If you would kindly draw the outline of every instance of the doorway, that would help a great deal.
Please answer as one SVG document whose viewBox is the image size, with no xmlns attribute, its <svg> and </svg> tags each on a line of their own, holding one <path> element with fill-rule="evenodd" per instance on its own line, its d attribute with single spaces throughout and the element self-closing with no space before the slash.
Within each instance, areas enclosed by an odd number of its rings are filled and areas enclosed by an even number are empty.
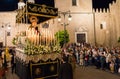
<svg viewBox="0 0 120 79">
<path fill-rule="evenodd" d="M 87 32 L 75 32 L 75 42 L 76 44 L 80 43 L 84 43 L 87 42 Z"/>
</svg>

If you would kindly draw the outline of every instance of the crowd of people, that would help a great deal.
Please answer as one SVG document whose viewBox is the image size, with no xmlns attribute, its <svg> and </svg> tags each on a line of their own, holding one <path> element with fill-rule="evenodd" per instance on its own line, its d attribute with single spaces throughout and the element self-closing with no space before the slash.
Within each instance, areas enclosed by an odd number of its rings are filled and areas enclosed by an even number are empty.
<svg viewBox="0 0 120 79">
<path fill-rule="evenodd" d="M 116 74 L 120 73 L 120 47 L 113 47 L 109 48 L 107 47 L 103 47 L 102 45 L 98 47 L 94 46 L 91 45 L 86 43 L 81 43 L 83 44 L 69 44 L 64 48 L 63 49 L 62 54 L 63 52 L 62 56 L 64 57 L 68 57 L 68 61 L 71 65 L 74 72 L 75 67 L 76 63 L 78 66 L 84 67 L 89 66 L 95 66 L 97 70 L 98 69 L 105 70 L 112 72 L 110 73 L 118 73 Z M 72 56 L 72 60 L 71 58 Z"/>
<path fill-rule="evenodd" d="M 70 44 L 68 44 L 68 45 L 62 48 L 61 56 L 62 60 L 61 58 L 62 63 L 60 64 L 58 79 L 73 79 L 73 74 L 75 70 L 76 66 L 76 65 L 81 67 L 94 66 L 97 68 L 95 69 L 107 70 L 111 72 L 111 73 L 115 73 L 120 74 L 120 47 L 110 47 L 112 48 L 107 47 L 103 47 L 102 45 L 98 47 L 90 45 L 91 44 L 84 43 L 78 44 L 78 45 L 74 43 Z M 15 51 L 11 50 L 9 51 L 11 55 L 11 63 L 10 61 L 11 65 L 12 73 L 13 73 L 15 67 L 14 60 L 15 58 L 14 57 Z M 0 57 L 0 72 L 2 68 L 5 67 L 5 60 L 3 60 L 4 58 L 2 56 L 2 52 L 3 52 L 2 50 Z M 0 74 L 1 76 L 1 72 Z M 2 75 L 4 75 L 3 73 Z"/>
</svg>

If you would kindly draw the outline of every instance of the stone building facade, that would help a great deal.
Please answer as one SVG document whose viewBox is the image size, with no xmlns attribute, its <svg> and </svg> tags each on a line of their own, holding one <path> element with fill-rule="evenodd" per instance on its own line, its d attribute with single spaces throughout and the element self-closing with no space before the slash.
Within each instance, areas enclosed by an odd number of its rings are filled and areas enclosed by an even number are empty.
<svg viewBox="0 0 120 79">
<path fill-rule="evenodd" d="M 115 46 L 119 45 L 117 41 L 120 36 L 120 21 L 119 23 L 120 14 L 119 16 L 120 10 L 120 0 L 116 0 L 116 2 L 113 1 L 110 5 L 109 3 L 109 8 L 107 9 L 103 9 L 97 10 L 99 9 L 94 10 L 92 7 L 92 0 L 76 0 L 76 4 L 74 5 L 72 4 L 72 0 L 55 0 L 55 7 L 61 12 L 65 12 L 70 11 L 70 13 L 72 17 L 72 21 L 70 22 L 67 21 L 67 19 L 69 14 L 68 12 L 65 16 L 65 19 L 63 19 L 63 14 L 59 14 L 62 18 L 62 19 L 61 23 L 58 22 L 58 18 L 52 19 L 48 21 L 50 30 L 52 27 L 56 33 L 57 31 L 61 30 L 64 30 L 64 26 L 60 24 L 63 23 L 70 24 L 66 26 L 66 30 L 67 29 L 70 36 L 70 43 L 73 42 L 82 41 L 78 39 L 83 39 L 84 41 L 89 43 L 93 45 L 100 45 L 111 46 Z M 8 41 L 7 42 L 9 46 L 12 46 L 12 39 L 17 33 L 21 31 L 25 31 L 26 29 L 29 25 L 27 24 L 17 24 L 16 21 L 15 17 L 17 13 L 18 12 L 15 11 L 11 12 L 0 12 L 0 26 L 4 25 L 5 27 L 6 23 L 10 23 L 10 24 L 12 27 L 10 31 L 11 35 L 8 37 L 7 35 Z M 1 30 L 0 42 L 1 41 L 5 42 L 4 32 L 3 28 L 0 28 Z M 43 24 L 39 24 L 40 27 Z M 79 37 L 85 37 L 84 39 Z"/>
<path fill-rule="evenodd" d="M 69 26 L 67 26 L 67 30 L 69 31 L 70 35 L 71 42 L 76 42 L 76 34 L 79 33 L 85 33 L 86 37 L 86 42 L 90 43 L 94 45 L 103 45 L 111 47 L 111 46 L 115 46 L 119 45 L 117 41 L 120 36 L 120 32 L 119 31 L 120 27 L 119 24 L 120 26 L 119 19 L 120 15 L 118 15 L 120 11 L 119 9 L 120 5 L 119 7 L 120 2 L 119 0 L 113 1 L 113 2 L 109 4 L 109 8 L 105 9 L 106 8 L 102 9 L 102 8 L 98 10 L 99 9 L 94 10 L 92 7 L 92 0 L 85 0 L 87 1 L 81 0 L 76 0 L 77 2 L 76 6 L 73 6 L 72 3 L 73 0 L 64 0 L 66 1 L 62 0 L 58 1 L 56 0 L 56 7 L 60 8 L 59 9 L 59 11 L 63 11 L 64 12 L 70 10 L 71 12 L 72 17 L 72 21 L 71 21 Z M 63 3 L 64 4 L 59 4 L 59 3 Z M 67 5 L 67 6 L 65 5 L 66 3 Z"/>
</svg>

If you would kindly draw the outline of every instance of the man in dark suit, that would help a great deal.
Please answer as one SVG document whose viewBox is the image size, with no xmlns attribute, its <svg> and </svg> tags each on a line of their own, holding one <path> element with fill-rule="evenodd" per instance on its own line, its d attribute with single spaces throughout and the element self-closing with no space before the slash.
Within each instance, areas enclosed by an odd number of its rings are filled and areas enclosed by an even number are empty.
<svg viewBox="0 0 120 79">
<path fill-rule="evenodd" d="M 62 63 L 63 62 L 60 66 L 59 75 L 58 74 L 58 79 L 73 79 L 73 72 L 72 67 L 70 63 L 68 63 L 68 56 L 64 56 L 62 59 Z"/>
<path fill-rule="evenodd" d="M 13 74 L 15 71 L 16 64 L 15 61 L 15 51 L 12 51 L 12 55 L 11 62 L 12 68 L 11 66 L 12 72 Z"/>
</svg>

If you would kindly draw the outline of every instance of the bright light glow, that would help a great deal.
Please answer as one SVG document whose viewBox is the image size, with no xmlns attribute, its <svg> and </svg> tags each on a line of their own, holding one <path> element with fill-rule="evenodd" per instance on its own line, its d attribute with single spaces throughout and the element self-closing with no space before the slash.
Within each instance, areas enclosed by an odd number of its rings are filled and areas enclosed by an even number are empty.
<svg viewBox="0 0 120 79">
<path fill-rule="evenodd" d="M 69 22 L 70 21 L 72 20 L 72 16 L 70 14 L 68 17 Z"/>
<path fill-rule="evenodd" d="M 62 21 L 61 20 L 61 17 L 59 15 L 58 17 L 58 22 Z"/>
<path fill-rule="evenodd" d="M 11 26 L 10 25 L 6 28 L 11 29 Z"/>
</svg>

